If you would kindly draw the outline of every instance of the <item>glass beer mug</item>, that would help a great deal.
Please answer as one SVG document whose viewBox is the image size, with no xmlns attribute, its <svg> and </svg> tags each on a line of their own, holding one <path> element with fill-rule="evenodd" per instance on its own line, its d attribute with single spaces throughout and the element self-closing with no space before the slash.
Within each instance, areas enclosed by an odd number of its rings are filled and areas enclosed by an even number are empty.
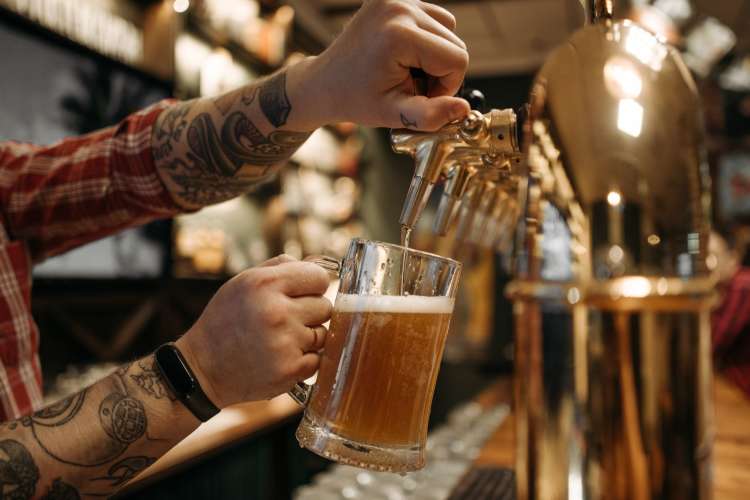
<svg viewBox="0 0 750 500">
<path fill-rule="evenodd" d="M 331 258 L 311 259 L 327 269 L 339 268 L 340 285 L 316 382 L 312 387 L 300 382 L 289 394 L 306 409 L 295 436 L 300 445 L 319 455 L 338 462 L 382 471 L 405 472 L 422 468 L 425 463 L 424 453 L 430 409 L 461 270 L 461 262 L 392 244 L 354 239 L 340 265 Z"/>
</svg>

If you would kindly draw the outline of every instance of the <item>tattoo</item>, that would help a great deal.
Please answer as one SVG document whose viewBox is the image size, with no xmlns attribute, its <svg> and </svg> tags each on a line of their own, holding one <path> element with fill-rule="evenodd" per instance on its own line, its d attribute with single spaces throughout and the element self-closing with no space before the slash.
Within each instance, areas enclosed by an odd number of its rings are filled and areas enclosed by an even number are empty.
<svg viewBox="0 0 750 500">
<path fill-rule="evenodd" d="M 109 468 L 106 476 L 94 478 L 91 481 L 110 481 L 112 487 L 118 487 L 125 483 L 147 468 L 155 462 L 155 458 L 144 456 L 134 456 L 120 460 Z"/>
<path fill-rule="evenodd" d="M 171 108 L 158 118 L 154 130 L 154 156 L 161 170 L 174 185 L 173 194 L 192 205 L 206 205 L 226 200 L 248 191 L 269 177 L 274 167 L 289 159 L 310 134 L 290 131 L 273 130 L 264 134 L 251 119 L 246 108 L 258 100 L 260 110 L 275 128 L 285 124 L 291 110 L 291 104 L 286 92 L 286 73 L 280 72 L 257 85 L 246 87 L 211 100 L 218 111 L 191 111 L 194 104 L 189 102 Z M 202 105 L 195 105 L 198 110 L 207 109 Z"/>
<path fill-rule="evenodd" d="M 261 86 L 259 99 L 261 108 L 264 114 L 271 124 L 276 127 L 280 127 L 284 125 L 292 108 L 286 92 L 286 72 L 282 71 L 266 80 Z"/>
<path fill-rule="evenodd" d="M 229 178 L 208 174 L 198 177 L 194 175 L 173 173 L 174 172 L 185 172 L 178 166 L 184 163 L 176 160 L 167 167 L 172 171 L 168 173 L 176 184 L 180 186 L 179 197 L 194 205 L 206 205 L 233 198 L 249 191 L 259 185 L 259 180 L 255 179 L 244 180 Z"/>
<path fill-rule="evenodd" d="M 40 473 L 31 455 L 23 445 L 17 441 L 8 439 L 0 441 L 0 498 L 12 500 L 25 500 L 33 498 Z"/>
<path fill-rule="evenodd" d="M 246 106 L 250 106 L 255 99 L 258 92 L 257 86 L 246 86 L 239 90 L 230 92 L 213 99 L 214 104 L 225 117 L 228 114 L 239 98 L 240 102 Z"/>
<path fill-rule="evenodd" d="M 49 406 L 38 411 L 32 415 L 31 419 L 34 423 L 45 426 L 55 427 L 64 425 L 77 415 L 83 404 L 86 395 L 87 389 L 84 389 L 83 391 L 63 399 Z"/>
<path fill-rule="evenodd" d="M 229 92 L 211 100 L 214 104 L 223 116 L 229 113 L 236 102 L 238 97 L 238 92 Z"/>
<path fill-rule="evenodd" d="M 217 131 L 209 114 L 201 113 L 193 119 L 188 129 L 187 136 L 189 149 L 186 160 L 177 158 L 166 164 L 168 173 L 174 182 L 180 187 L 179 196 L 193 204 L 204 205 L 231 198 L 248 191 L 254 187 L 267 176 L 272 167 L 289 158 L 310 134 L 287 131 L 273 131 L 267 137 L 241 112 L 235 111 L 225 119 L 221 131 Z M 242 167 L 253 167 L 244 169 L 241 175 L 237 175 Z"/>
<path fill-rule="evenodd" d="M 154 137 L 156 141 L 152 150 L 154 159 L 159 160 L 167 157 L 173 150 L 173 144 L 181 138 L 183 131 L 187 126 L 186 116 L 193 102 L 189 101 L 171 107 L 163 113 L 163 119 L 160 115 L 157 126 L 154 129 Z"/>
<path fill-rule="evenodd" d="M 77 489 L 61 480 L 61 478 L 56 478 L 53 482 L 48 492 L 43 496 L 41 500 L 80 500 L 80 495 Z"/>
<path fill-rule="evenodd" d="M 257 94 L 258 90 L 257 86 L 245 86 L 241 92 L 241 101 L 244 105 L 248 106 L 254 101 Z"/>
<path fill-rule="evenodd" d="M 141 389 L 149 395 L 157 399 L 160 399 L 165 397 L 172 401 L 176 401 L 177 398 L 173 395 L 171 391 L 164 382 L 161 374 L 158 370 L 154 361 L 149 365 L 143 359 L 137 364 L 142 371 L 142 373 L 129 375 Z"/>
<path fill-rule="evenodd" d="M 294 151 L 302 144 L 309 134 L 283 131 L 274 131 L 266 138 L 255 125 L 241 112 L 234 112 L 225 120 L 220 135 L 217 131 L 209 114 L 201 113 L 192 122 L 188 130 L 188 142 L 191 151 L 187 156 L 200 171 L 231 178 L 245 165 L 251 165 L 255 167 L 269 167 L 289 158 Z M 256 168 L 256 176 L 265 175 L 266 168 Z"/>
<path fill-rule="evenodd" d="M 99 418 L 103 428 L 107 434 L 121 444 L 126 446 L 136 441 L 145 434 L 147 422 L 144 406 L 140 401 L 134 398 L 115 392 L 106 397 L 100 405 L 99 412 Z"/>
<path fill-rule="evenodd" d="M 403 113 L 400 113 L 400 118 L 403 125 L 407 128 L 418 128 L 417 122 L 409 120 Z"/>
<path fill-rule="evenodd" d="M 65 442 L 59 439 L 60 428 L 77 419 L 87 394 L 87 390 L 65 399 L 30 416 L 24 417 L 20 420 L 21 424 L 31 428 L 33 436 L 41 448 L 50 456 L 59 462 L 71 465 L 87 467 L 100 466 L 115 459 L 125 451 L 129 445 L 146 435 L 147 423 L 145 408 L 141 401 L 129 395 L 124 381 L 129 365 L 118 368 L 111 377 L 115 385 L 115 389 L 101 401 L 98 411 L 100 427 L 93 426 L 88 422 L 80 422 L 79 425 L 90 427 L 94 435 L 92 439 L 96 446 L 85 447 L 66 446 Z M 79 420 L 88 420 L 85 416 Z"/>
</svg>

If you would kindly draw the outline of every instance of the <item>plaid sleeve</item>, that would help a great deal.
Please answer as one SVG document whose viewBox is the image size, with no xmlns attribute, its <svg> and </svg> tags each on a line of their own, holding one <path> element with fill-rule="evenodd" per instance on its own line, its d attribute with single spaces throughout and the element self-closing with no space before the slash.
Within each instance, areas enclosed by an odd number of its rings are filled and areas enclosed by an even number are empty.
<svg viewBox="0 0 750 500">
<path fill-rule="evenodd" d="M 139 225 L 155 219 L 168 217 L 182 211 L 172 198 L 156 172 L 151 150 L 151 130 L 159 114 L 172 103 L 167 99 L 129 116 L 117 125 L 79 137 L 66 139 L 48 146 L 38 146 L 11 142 L 0 144 L 0 207 L 10 239 L 25 241 L 35 262 L 116 232 L 127 227 Z"/>
</svg>

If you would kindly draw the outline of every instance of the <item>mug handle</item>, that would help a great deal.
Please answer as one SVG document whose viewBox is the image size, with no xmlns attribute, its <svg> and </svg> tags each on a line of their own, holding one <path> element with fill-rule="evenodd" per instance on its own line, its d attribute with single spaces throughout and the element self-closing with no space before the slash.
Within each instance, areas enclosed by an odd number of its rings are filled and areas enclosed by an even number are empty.
<svg viewBox="0 0 750 500">
<path fill-rule="evenodd" d="M 335 278 L 338 278 L 342 267 L 342 262 L 335 258 L 323 255 L 312 255 L 302 259 L 306 262 L 311 262 L 321 267 Z M 287 394 L 297 403 L 304 408 L 307 405 L 312 388 L 313 387 L 302 381 L 298 381 Z"/>
</svg>

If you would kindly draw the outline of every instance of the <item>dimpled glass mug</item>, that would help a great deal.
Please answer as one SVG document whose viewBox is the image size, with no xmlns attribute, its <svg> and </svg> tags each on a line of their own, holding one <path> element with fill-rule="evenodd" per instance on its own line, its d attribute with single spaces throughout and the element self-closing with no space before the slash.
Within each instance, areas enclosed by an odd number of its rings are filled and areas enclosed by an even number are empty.
<svg viewBox="0 0 750 500">
<path fill-rule="evenodd" d="M 392 244 L 354 239 L 341 263 L 326 257 L 308 259 L 330 270 L 338 269 L 340 284 L 315 386 L 299 383 L 289 394 L 306 409 L 296 434 L 299 444 L 317 454 L 338 462 L 381 471 L 404 472 L 420 469 L 426 464 L 424 452 L 430 408 L 461 271 L 461 262 Z"/>
</svg>

